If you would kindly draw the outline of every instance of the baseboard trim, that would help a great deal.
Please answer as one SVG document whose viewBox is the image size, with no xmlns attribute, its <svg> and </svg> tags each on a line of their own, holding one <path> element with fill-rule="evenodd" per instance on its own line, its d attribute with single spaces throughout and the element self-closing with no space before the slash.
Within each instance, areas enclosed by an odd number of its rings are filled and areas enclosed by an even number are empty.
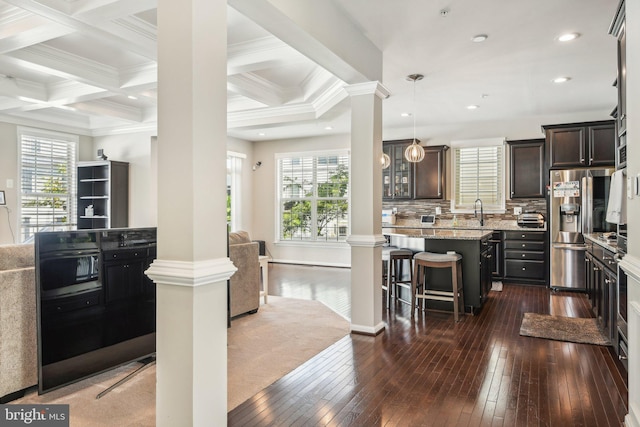
<svg viewBox="0 0 640 427">
<path fill-rule="evenodd" d="M 327 267 L 346 268 L 351 268 L 351 264 L 333 263 L 320 262 L 310 261 L 292 260 L 284 259 L 273 259 L 269 261 L 269 263 L 282 264 L 298 265 L 311 266 Z"/>
<path fill-rule="evenodd" d="M 350 326 L 350 332 L 354 334 L 364 335 L 371 336 L 375 336 L 382 332 L 385 328 L 385 322 L 381 322 L 373 327 L 368 326 L 353 324 L 353 322 Z"/>
<path fill-rule="evenodd" d="M 624 425 L 627 427 L 640 427 L 640 421 L 638 417 L 639 412 L 638 411 L 636 406 L 630 403 L 629 408 L 629 412 L 626 416 L 624 421 Z"/>
</svg>

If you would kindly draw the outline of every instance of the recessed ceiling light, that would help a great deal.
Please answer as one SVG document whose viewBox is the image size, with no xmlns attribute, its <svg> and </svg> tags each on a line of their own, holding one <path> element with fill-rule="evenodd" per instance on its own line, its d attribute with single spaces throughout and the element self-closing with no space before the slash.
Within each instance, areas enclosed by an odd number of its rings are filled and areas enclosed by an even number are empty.
<svg viewBox="0 0 640 427">
<path fill-rule="evenodd" d="M 558 77 L 554 79 L 553 80 L 554 83 L 563 83 L 568 81 L 572 78 L 568 77 L 564 77 Z"/>
<path fill-rule="evenodd" d="M 466 108 L 470 110 L 474 110 L 479 108 L 479 106 L 477 105 L 468 105 Z"/>
<path fill-rule="evenodd" d="M 581 35 L 578 33 L 567 33 L 560 35 L 558 38 L 559 41 L 564 42 L 570 41 L 575 39 L 579 37 Z"/>
<path fill-rule="evenodd" d="M 327 126 L 323 129 L 328 130 L 333 130 L 333 127 L 331 126 Z"/>
<path fill-rule="evenodd" d="M 485 34 L 480 34 L 475 36 L 471 39 L 472 41 L 478 43 L 483 42 L 489 37 Z"/>
<path fill-rule="evenodd" d="M 258 135 L 259 136 L 264 136 L 267 134 L 263 132 L 259 132 Z"/>
<path fill-rule="evenodd" d="M 401 112 L 401 117 L 410 117 L 411 115 L 410 113 L 404 112 L 402 114 Z"/>
<path fill-rule="evenodd" d="M 138 99 L 137 97 L 132 95 L 128 95 L 127 98 L 132 100 L 136 100 Z"/>
</svg>

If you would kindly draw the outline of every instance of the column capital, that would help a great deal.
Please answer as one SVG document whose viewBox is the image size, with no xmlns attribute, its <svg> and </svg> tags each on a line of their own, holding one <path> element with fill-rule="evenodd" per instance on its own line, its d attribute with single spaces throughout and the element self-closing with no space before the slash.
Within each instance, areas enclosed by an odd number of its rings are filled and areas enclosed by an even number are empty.
<svg viewBox="0 0 640 427">
<path fill-rule="evenodd" d="M 376 234 L 374 235 L 351 235 L 347 238 L 346 242 L 352 247 L 368 247 L 370 248 L 383 246 L 386 242 L 386 238 L 381 234 Z"/>
<path fill-rule="evenodd" d="M 345 85 L 345 89 L 351 97 L 356 96 L 375 94 L 377 96 L 381 99 L 385 99 L 389 97 L 390 93 L 388 89 L 378 81 L 371 81 L 369 82 L 359 83 L 346 86 Z"/>
<path fill-rule="evenodd" d="M 228 280 L 237 270 L 234 264 L 227 258 L 222 258 L 200 261 L 183 261 L 155 259 L 145 274 L 157 283 L 179 286 L 195 287 Z"/>
</svg>

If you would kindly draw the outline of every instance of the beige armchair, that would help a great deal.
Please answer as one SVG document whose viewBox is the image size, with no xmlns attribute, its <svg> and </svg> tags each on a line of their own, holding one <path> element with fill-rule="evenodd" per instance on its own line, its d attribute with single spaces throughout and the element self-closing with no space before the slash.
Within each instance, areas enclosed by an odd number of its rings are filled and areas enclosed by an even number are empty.
<svg viewBox="0 0 640 427">
<path fill-rule="evenodd" d="M 37 384 L 37 331 L 36 292 L 34 258 L 34 245 L 2 245 L 0 249 L 0 404 L 21 396 L 23 390 Z"/>
<path fill-rule="evenodd" d="M 258 242 L 252 242 L 247 232 L 241 231 L 229 233 L 229 257 L 238 270 L 234 274 L 230 280 L 230 316 L 233 317 L 246 313 L 256 313 L 260 304 L 260 290 L 261 286 L 260 281 L 259 246 Z"/>
</svg>

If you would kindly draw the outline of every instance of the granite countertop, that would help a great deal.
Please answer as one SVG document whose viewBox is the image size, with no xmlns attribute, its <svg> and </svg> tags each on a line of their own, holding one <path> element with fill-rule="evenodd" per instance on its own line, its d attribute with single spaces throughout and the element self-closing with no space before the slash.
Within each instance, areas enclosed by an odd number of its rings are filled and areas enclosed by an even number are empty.
<svg viewBox="0 0 640 427">
<path fill-rule="evenodd" d="M 491 236 L 493 230 L 489 230 L 455 229 L 446 229 L 429 227 L 415 228 L 399 228 L 401 227 L 389 228 L 384 227 L 382 230 L 383 234 L 418 238 L 433 239 L 466 240 L 479 240 Z"/>
<path fill-rule="evenodd" d="M 387 224 L 383 224 L 383 228 L 392 228 L 401 229 L 405 228 L 416 229 L 424 229 L 428 230 L 433 229 L 475 230 L 502 231 L 546 231 L 546 223 L 544 228 L 519 227 L 516 220 L 489 220 L 485 221 L 484 225 L 480 226 L 478 220 L 459 220 L 457 226 L 454 226 L 452 220 L 445 220 L 437 219 L 436 223 L 432 226 L 423 226 L 418 219 L 411 220 L 407 219 L 397 221 L 395 225 Z"/>
<path fill-rule="evenodd" d="M 583 235 L 585 239 L 590 241 L 612 252 L 617 253 L 617 240 L 613 240 L 607 239 L 603 236 L 603 233 L 595 233 L 591 234 L 585 234 Z"/>
</svg>

